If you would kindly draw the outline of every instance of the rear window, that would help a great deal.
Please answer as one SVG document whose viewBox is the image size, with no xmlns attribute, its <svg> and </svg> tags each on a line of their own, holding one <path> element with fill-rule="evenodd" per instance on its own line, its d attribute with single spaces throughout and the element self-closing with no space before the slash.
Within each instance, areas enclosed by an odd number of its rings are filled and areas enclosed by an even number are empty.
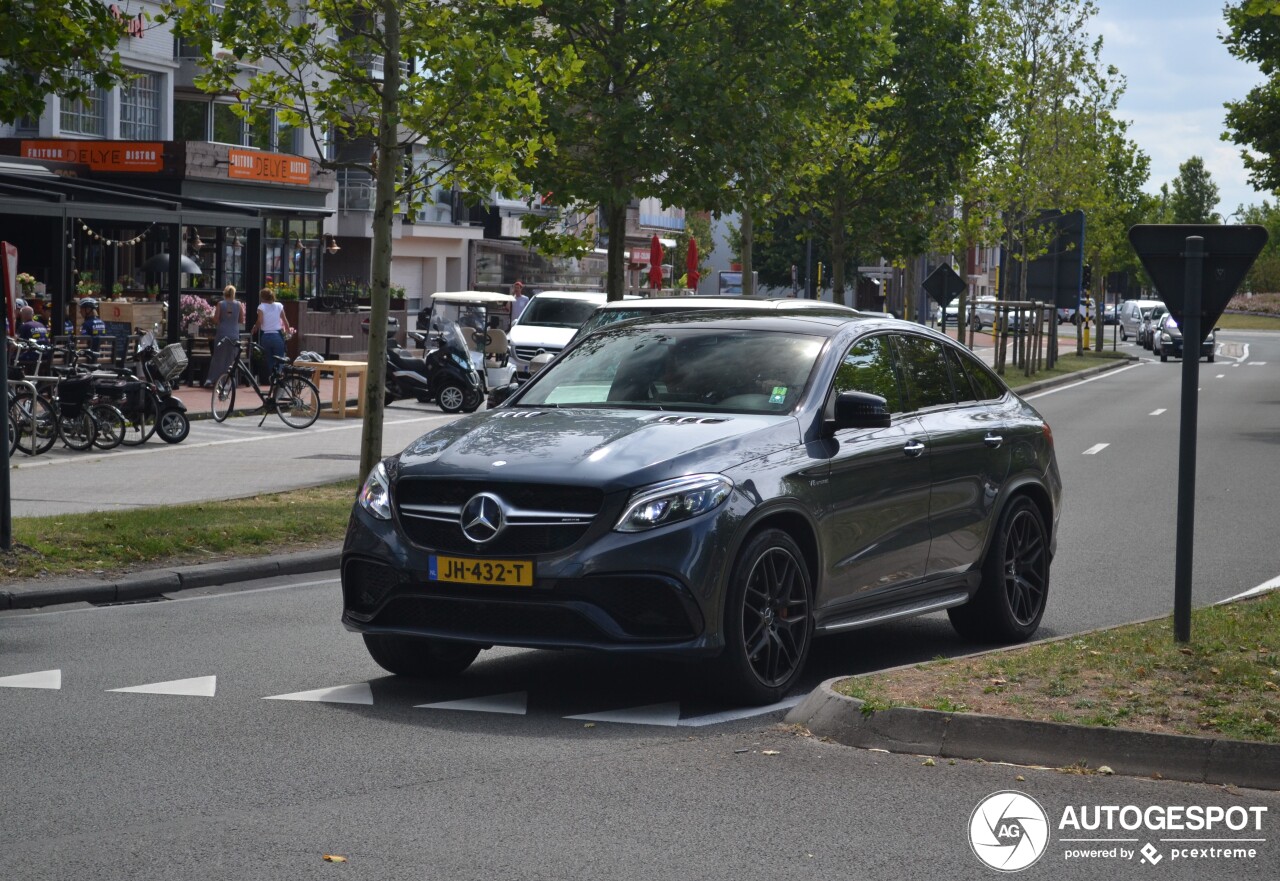
<svg viewBox="0 0 1280 881">
<path fill-rule="evenodd" d="M 518 325 L 553 327 L 571 329 L 579 328 L 591 315 L 599 303 L 591 300 L 565 299 L 540 295 L 534 297 L 527 305 L 519 320 Z"/>
</svg>

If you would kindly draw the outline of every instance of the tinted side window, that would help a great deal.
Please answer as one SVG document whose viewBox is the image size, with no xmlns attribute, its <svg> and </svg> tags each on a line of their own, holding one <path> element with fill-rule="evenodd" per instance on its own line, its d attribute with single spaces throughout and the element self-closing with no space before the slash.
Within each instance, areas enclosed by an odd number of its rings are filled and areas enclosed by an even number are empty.
<svg viewBox="0 0 1280 881">
<path fill-rule="evenodd" d="M 959 354 L 953 346 L 945 346 L 948 363 L 951 369 L 953 382 L 958 402 L 964 402 L 980 400 L 979 396 L 975 394 L 966 370 L 960 359 Z"/>
<path fill-rule="evenodd" d="M 955 399 L 942 343 L 920 337 L 902 334 L 897 336 L 895 341 L 898 349 L 910 409 L 915 410 L 939 405 L 955 403 Z"/>
<path fill-rule="evenodd" d="M 892 413 L 901 413 L 904 409 L 896 375 L 894 370 L 892 354 L 887 337 L 882 335 L 864 339 L 853 345 L 837 369 L 834 385 L 835 394 L 846 391 L 857 391 L 875 394 L 885 398 L 888 411 Z"/>
<path fill-rule="evenodd" d="M 961 350 L 953 350 L 965 366 L 968 375 L 980 400 L 993 400 L 1001 398 L 1005 391 L 1003 384 L 990 369 L 969 352 Z"/>
</svg>

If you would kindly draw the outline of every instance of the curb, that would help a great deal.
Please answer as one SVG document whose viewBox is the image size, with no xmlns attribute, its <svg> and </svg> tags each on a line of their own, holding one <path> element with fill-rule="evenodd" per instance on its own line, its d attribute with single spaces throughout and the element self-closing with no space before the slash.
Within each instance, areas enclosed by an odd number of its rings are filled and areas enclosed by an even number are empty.
<svg viewBox="0 0 1280 881">
<path fill-rule="evenodd" d="M 1138 355 L 1128 355 L 1124 357 L 1112 359 L 1111 363 L 1103 364 L 1081 370 L 1065 375 L 1032 382 L 1012 389 L 1015 394 L 1022 397 L 1052 388 L 1080 381 L 1123 367 L 1127 367 L 1142 360 Z"/>
<path fill-rule="evenodd" d="M 336 570 L 340 566 L 341 546 L 312 551 L 139 571 L 112 579 L 83 578 L 28 582 L 0 589 L 0 610 L 37 608 L 53 605 L 81 602 L 100 604 L 118 603 L 157 598 L 167 593 L 195 588 L 231 584 L 280 576 Z"/>
<path fill-rule="evenodd" d="M 848 675 L 825 680 L 785 717 L 788 723 L 805 725 L 813 734 L 853 747 L 919 755 L 1063 767 L 1078 765 L 1096 769 L 1106 764 L 1116 773 L 1131 776 L 1154 776 L 1181 781 L 1280 790 L 1280 745 L 1143 732 L 962 713 L 896 707 L 881 711 L 865 711 L 863 701 L 836 693 L 833 686 Z"/>
</svg>

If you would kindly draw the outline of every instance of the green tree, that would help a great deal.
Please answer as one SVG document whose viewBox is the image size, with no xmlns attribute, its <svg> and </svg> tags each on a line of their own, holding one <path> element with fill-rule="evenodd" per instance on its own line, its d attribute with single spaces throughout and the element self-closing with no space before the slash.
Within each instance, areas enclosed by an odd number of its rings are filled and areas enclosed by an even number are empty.
<svg viewBox="0 0 1280 881">
<path fill-rule="evenodd" d="M 323 141 L 333 132 L 340 142 L 356 147 L 340 160 L 320 159 L 325 167 L 364 170 L 375 182 L 372 253 L 371 328 L 385 327 L 388 314 L 393 218 L 427 180 L 455 183 L 470 192 L 520 192 L 517 170 L 534 162 L 543 149 L 539 88 L 555 88 L 578 68 L 572 57 L 543 58 L 531 52 L 532 28 L 509 16 L 511 8 L 536 6 L 541 0 L 373 0 L 313 0 L 300 10 L 294 0 L 227 0 L 220 15 L 204 0 L 171 0 L 168 7 L 179 35 L 201 47 L 206 71 L 196 82 L 207 91 L 240 96 L 239 111 L 251 120 L 272 109 L 280 120 L 308 132 L 319 156 L 327 156 Z M 365 476 L 381 458 L 386 335 L 370 333 L 360 473 Z"/>
<path fill-rule="evenodd" d="M 1280 207 L 1264 199 L 1260 205 L 1240 206 L 1236 213 L 1240 223 L 1264 225 L 1268 232 L 1268 241 L 1255 261 L 1241 286 L 1242 290 L 1267 293 L 1280 291 Z"/>
<path fill-rule="evenodd" d="M 0 70 L 0 120 L 13 121 L 25 117 L 37 117 L 45 110 L 45 98 L 53 93 L 66 100 L 82 99 L 92 88 L 109 88 L 128 75 L 115 48 L 125 32 L 125 23 L 113 13 L 114 7 L 99 0 L 0 0 Z"/>
<path fill-rule="evenodd" d="M 1221 222 L 1221 217 L 1215 210 L 1219 200 L 1219 188 L 1213 181 L 1200 156 L 1193 156 L 1179 166 L 1179 176 L 1174 179 L 1169 197 L 1170 222 L 1184 224 L 1215 224 Z"/>
<path fill-rule="evenodd" d="M 1253 187 L 1266 191 L 1280 191 L 1280 6 L 1273 0 L 1239 0 L 1226 6 L 1225 13 L 1229 31 L 1222 37 L 1228 50 L 1239 59 L 1258 65 L 1267 80 L 1252 89 L 1240 100 L 1227 103 L 1226 129 L 1221 137 L 1244 148 L 1241 155 Z"/>
</svg>

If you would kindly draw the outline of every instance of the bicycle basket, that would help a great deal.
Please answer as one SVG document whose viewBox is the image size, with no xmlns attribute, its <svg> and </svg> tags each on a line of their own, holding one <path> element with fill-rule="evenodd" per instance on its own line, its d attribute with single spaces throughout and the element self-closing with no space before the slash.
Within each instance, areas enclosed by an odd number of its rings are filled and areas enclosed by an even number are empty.
<svg viewBox="0 0 1280 881">
<path fill-rule="evenodd" d="M 62 379 L 57 383 L 58 404 L 60 412 L 64 415 L 74 417 L 80 415 L 83 406 L 87 401 L 92 393 L 93 379 L 87 376 Z"/>
<path fill-rule="evenodd" d="M 162 376 L 168 381 L 172 381 L 186 369 L 188 361 L 186 353 L 181 343 L 172 343 L 161 349 L 156 357 L 156 364 Z"/>
</svg>

